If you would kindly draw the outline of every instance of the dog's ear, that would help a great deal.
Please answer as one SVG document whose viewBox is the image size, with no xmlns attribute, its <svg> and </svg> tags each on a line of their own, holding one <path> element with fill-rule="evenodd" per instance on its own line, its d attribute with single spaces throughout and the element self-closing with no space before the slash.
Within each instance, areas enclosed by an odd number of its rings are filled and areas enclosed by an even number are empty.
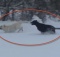
<svg viewBox="0 0 60 57">
<path fill-rule="evenodd" d="M 31 20 L 31 22 L 36 21 L 38 20 Z"/>
<path fill-rule="evenodd" d="M 38 21 L 36 20 L 35 20 L 36 22 Z"/>
<path fill-rule="evenodd" d="M 31 20 L 31 23 L 35 22 L 39 22 L 37 20 L 33 20 L 32 22 Z"/>
<path fill-rule="evenodd" d="M 33 20 L 32 22 L 37 22 L 37 20 Z"/>
</svg>

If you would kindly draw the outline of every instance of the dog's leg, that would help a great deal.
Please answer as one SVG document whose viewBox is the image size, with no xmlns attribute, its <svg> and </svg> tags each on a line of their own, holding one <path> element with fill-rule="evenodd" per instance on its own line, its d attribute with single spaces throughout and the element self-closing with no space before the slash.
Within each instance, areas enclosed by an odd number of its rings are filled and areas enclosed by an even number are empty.
<svg viewBox="0 0 60 57">
<path fill-rule="evenodd" d="M 23 27 L 22 27 L 17 31 L 19 32 L 23 31 Z"/>
</svg>

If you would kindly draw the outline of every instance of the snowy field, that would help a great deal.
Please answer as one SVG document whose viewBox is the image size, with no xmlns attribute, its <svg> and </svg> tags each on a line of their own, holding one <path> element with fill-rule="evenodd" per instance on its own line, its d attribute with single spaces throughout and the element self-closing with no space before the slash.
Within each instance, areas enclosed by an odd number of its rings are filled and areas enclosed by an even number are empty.
<svg viewBox="0 0 60 57">
<path fill-rule="evenodd" d="M 32 46 L 34 47 L 28 46 L 20 46 L 12 44 L 9 43 L 4 41 L 5 40 L 0 39 L 0 57 L 60 57 L 60 39 L 52 43 L 46 45 L 38 46 Z M 6 39 L 11 41 L 14 42 L 22 44 L 39 44 L 45 42 L 47 42 L 58 37 L 59 35 L 60 37 L 60 30 L 56 30 L 56 34 L 44 34 L 44 35 L 39 32 L 35 26 L 33 26 L 29 23 L 24 23 L 22 24 L 23 28 L 23 32 L 17 33 L 5 33 L 2 31 L 0 31 L 0 36 L 1 36 Z M 56 27 L 60 27 L 60 22 L 56 22 L 49 20 L 45 23 L 48 24 L 50 24 Z"/>
</svg>

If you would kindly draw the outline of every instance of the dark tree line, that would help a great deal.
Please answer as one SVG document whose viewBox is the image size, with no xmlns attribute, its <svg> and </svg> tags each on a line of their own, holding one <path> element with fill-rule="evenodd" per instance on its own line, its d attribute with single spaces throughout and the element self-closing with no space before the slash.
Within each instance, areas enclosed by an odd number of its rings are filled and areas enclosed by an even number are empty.
<svg viewBox="0 0 60 57">
<path fill-rule="evenodd" d="M 60 15 L 60 0 L 0 0 L 0 11 L 2 9 L 3 10 L 3 14 L 9 13 L 12 9 L 12 11 L 26 8 L 34 8 L 40 10 L 46 10 L 56 14 Z M 46 18 L 45 19 L 46 15 L 45 13 L 39 13 L 38 11 L 37 15 L 36 12 L 28 11 L 26 12 L 21 12 L 19 20 L 20 19 L 24 20 L 28 20 L 32 19 L 33 15 L 35 14 L 36 15 L 43 20 L 43 22 L 44 22 Z M 15 20 L 15 14 L 17 13 L 13 13 L 11 19 L 11 20 Z M 4 21 L 6 20 L 10 18 L 7 18 L 10 16 L 3 16 L 5 17 L 1 19 Z M 24 17 L 24 18 L 23 19 L 23 17 Z"/>
</svg>

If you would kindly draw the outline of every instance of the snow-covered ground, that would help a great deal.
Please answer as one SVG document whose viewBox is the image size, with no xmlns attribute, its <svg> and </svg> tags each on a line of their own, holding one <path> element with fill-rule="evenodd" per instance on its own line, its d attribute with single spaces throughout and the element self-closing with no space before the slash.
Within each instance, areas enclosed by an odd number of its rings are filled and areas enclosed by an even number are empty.
<svg viewBox="0 0 60 57">
<path fill-rule="evenodd" d="M 46 45 L 40 46 L 29 47 L 27 46 L 21 46 L 15 45 L 8 43 L 1 39 L 0 40 L 0 57 L 60 57 L 60 39 L 52 43 Z M 2 36 L 4 38 L 13 42 L 24 44 L 39 44 L 45 42 L 47 42 L 58 37 L 59 35 L 60 37 L 60 30 L 56 30 L 56 34 L 44 34 L 44 35 L 39 32 L 35 26 L 33 26 L 29 23 L 24 23 L 22 24 L 23 28 L 23 32 L 17 33 L 5 33 L 2 31 L 0 31 L 0 36 Z M 45 23 L 48 24 L 50 24 L 55 26 L 56 27 L 60 27 L 60 22 L 56 22 L 49 20 Z"/>
</svg>

